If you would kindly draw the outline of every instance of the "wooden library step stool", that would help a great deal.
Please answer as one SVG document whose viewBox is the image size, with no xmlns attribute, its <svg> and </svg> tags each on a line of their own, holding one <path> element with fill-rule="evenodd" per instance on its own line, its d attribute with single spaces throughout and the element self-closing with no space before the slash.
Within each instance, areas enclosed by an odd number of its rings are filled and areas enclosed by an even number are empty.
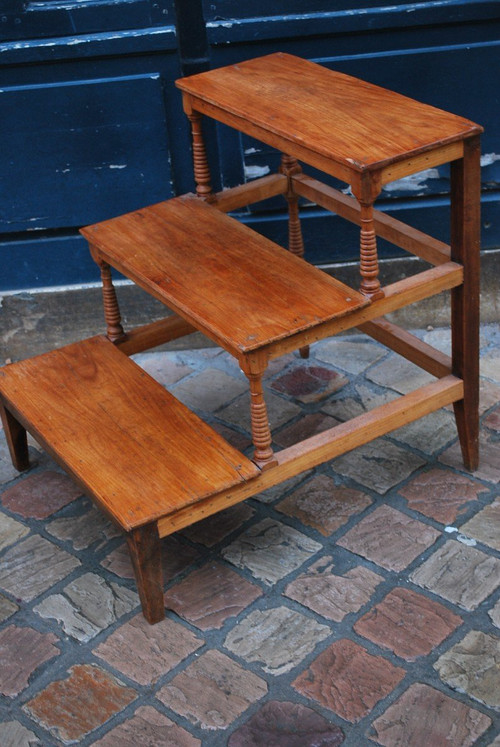
<svg viewBox="0 0 500 747">
<path fill-rule="evenodd" d="M 26 429 L 30 432 L 54 459 L 73 477 L 83 490 L 126 535 L 144 615 L 151 624 L 164 618 L 164 610 L 160 542 L 162 518 L 186 509 L 199 518 L 204 515 L 202 507 L 196 515 L 197 504 L 247 481 L 259 473 L 259 468 L 231 446 L 104 337 L 94 337 L 30 359 L 0 368 L 0 384 L 3 423 L 13 462 L 18 471 L 29 468 Z"/>
</svg>

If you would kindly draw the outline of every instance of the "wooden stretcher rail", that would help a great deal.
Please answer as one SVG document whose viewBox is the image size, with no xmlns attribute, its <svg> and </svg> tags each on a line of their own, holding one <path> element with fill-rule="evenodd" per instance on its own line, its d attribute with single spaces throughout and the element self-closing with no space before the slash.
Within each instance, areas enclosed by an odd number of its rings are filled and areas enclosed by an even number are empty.
<svg viewBox="0 0 500 747">
<path fill-rule="evenodd" d="M 246 482 L 162 518 L 158 522 L 159 537 L 166 536 L 200 520 L 299 474 L 304 471 L 356 448 L 447 405 L 463 398 L 463 381 L 450 375 L 350 420 L 292 446 L 276 454 L 277 465 Z"/>
<path fill-rule="evenodd" d="M 255 180 L 245 184 L 216 193 L 216 200 L 213 204 L 213 206 L 224 212 L 229 212 L 256 202 L 267 199 L 286 192 L 288 183 L 287 177 L 281 174 L 273 174 Z"/>
<path fill-rule="evenodd" d="M 378 210 L 373 210 L 374 222 L 377 235 L 407 251 L 434 265 L 445 263 L 450 260 L 450 246 Z M 358 225 L 360 224 L 360 208 L 357 200 L 304 174 L 299 174 L 292 177 L 295 192 L 301 196 L 336 214 Z"/>
<path fill-rule="evenodd" d="M 132 329 L 126 333 L 126 338 L 115 343 L 118 348 L 127 355 L 133 355 L 169 342 L 197 331 L 191 324 L 176 314 L 172 315 L 154 322 Z"/>
</svg>

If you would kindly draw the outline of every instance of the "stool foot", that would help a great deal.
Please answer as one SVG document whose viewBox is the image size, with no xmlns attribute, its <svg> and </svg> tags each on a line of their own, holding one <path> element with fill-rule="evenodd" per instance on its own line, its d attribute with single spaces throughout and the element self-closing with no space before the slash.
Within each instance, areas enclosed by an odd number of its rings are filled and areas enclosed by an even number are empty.
<svg viewBox="0 0 500 747">
<path fill-rule="evenodd" d="M 0 412 L 9 451 L 13 465 L 20 472 L 28 470 L 30 465 L 26 430 L 5 407 L 0 406 Z"/>
<path fill-rule="evenodd" d="M 463 400 L 453 404 L 463 461 L 465 468 L 471 472 L 477 471 L 479 464 L 479 422 L 477 409 L 475 406 L 467 408 Z"/>
<path fill-rule="evenodd" d="M 164 619 L 165 613 L 162 581 L 161 550 L 157 524 L 150 524 L 131 531 L 127 536 L 127 540 L 135 575 L 139 595 L 144 616 L 149 623 L 153 624 Z"/>
</svg>

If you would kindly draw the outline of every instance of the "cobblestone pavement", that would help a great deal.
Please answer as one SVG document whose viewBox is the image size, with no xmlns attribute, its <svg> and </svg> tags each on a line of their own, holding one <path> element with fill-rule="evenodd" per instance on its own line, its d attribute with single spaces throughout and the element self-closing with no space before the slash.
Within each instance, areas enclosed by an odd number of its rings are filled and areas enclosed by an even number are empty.
<svg viewBox="0 0 500 747">
<path fill-rule="evenodd" d="M 459 747 L 500 746 L 500 329 L 490 325 L 482 328 L 482 462 L 473 476 L 462 470 L 452 412 L 447 408 L 164 540 L 166 621 L 151 627 L 143 621 L 123 539 L 33 441 L 34 468 L 20 477 L 11 467 L 3 437 L 0 441 L 0 743 L 2 747 L 71 744 L 127 747 L 131 745 L 328 747 L 343 746 Z M 265 386 L 277 449 L 391 399 L 430 378 L 368 338 L 353 335 L 316 343 L 307 362 L 294 355 L 272 362 Z M 247 383 L 233 360 L 218 348 L 139 355 L 141 365 L 241 449 L 249 448 Z M 439 348 L 446 349 L 449 335 L 443 329 L 418 333 Z"/>
</svg>

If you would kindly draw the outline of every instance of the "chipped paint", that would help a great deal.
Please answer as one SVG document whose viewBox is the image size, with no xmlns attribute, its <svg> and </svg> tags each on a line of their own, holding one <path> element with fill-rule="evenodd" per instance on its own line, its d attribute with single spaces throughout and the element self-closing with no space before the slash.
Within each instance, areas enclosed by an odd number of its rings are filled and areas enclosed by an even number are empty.
<svg viewBox="0 0 500 747">
<path fill-rule="evenodd" d="M 440 179 L 440 174 L 437 168 L 430 168 L 387 184 L 384 186 L 384 190 L 388 192 L 403 191 L 422 192 L 428 185 L 425 183 L 430 179 Z"/>
<path fill-rule="evenodd" d="M 254 147 L 251 147 L 246 149 L 245 148 L 244 153 L 245 155 L 249 155 L 261 152 L 261 149 L 258 149 Z"/>
<path fill-rule="evenodd" d="M 481 161 L 481 167 L 484 167 L 489 166 L 496 162 L 500 160 L 500 155 L 498 154 L 492 153 L 489 153 L 481 155 L 480 163 Z"/>
<path fill-rule="evenodd" d="M 251 166 L 245 165 L 244 168 L 244 174 L 247 179 L 253 179 L 264 176 L 270 173 L 270 167 L 266 165 L 265 166 L 249 165 Z"/>
</svg>

